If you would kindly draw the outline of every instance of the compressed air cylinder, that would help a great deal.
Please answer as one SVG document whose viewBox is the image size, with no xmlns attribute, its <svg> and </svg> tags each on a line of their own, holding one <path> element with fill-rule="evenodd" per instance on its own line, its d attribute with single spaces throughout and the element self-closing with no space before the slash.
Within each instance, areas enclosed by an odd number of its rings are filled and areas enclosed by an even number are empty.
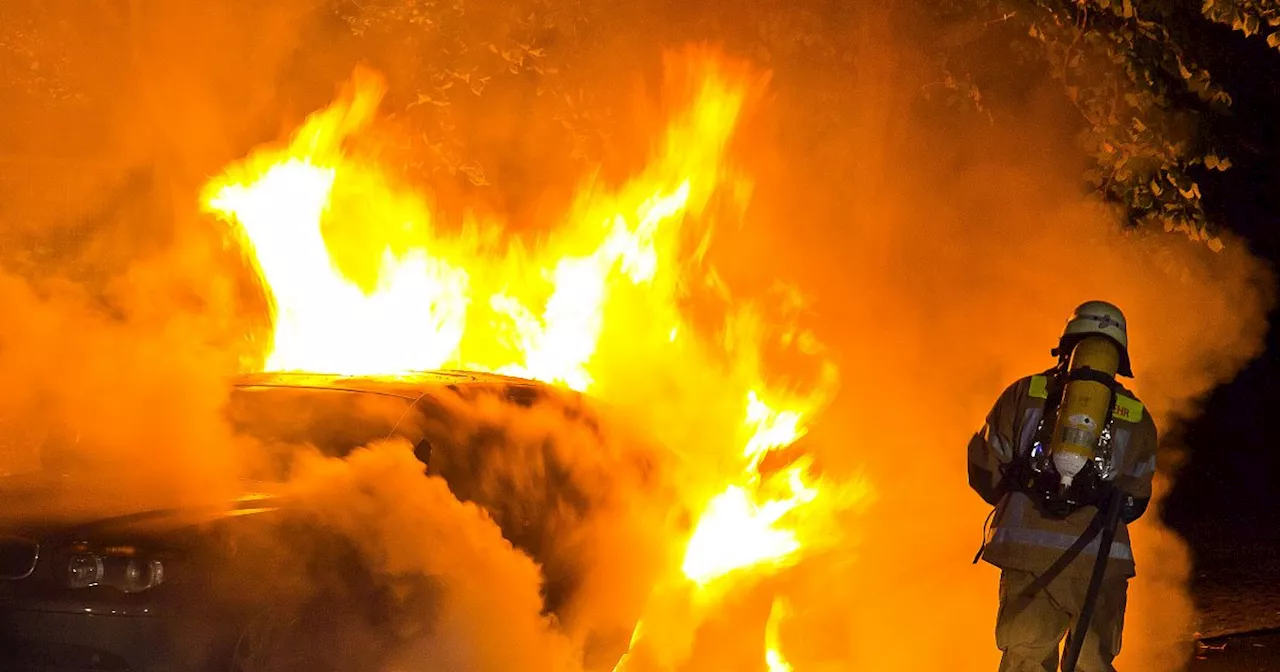
<svg viewBox="0 0 1280 672">
<path fill-rule="evenodd" d="M 1075 477 L 1094 455 L 1112 400 L 1111 388 L 1098 380 L 1076 379 L 1067 383 L 1058 411 L 1050 448 L 1050 454 L 1064 486 L 1070 486 Z M 1076 345 L 1070 356 L 1069 371 L 1074 372 L 1086 368 L 1113 379 L 1118 369 L 1120 354 L 1118 346 L 1109 339 L 1095 335 L 1085 339 Z"/>
</svg>

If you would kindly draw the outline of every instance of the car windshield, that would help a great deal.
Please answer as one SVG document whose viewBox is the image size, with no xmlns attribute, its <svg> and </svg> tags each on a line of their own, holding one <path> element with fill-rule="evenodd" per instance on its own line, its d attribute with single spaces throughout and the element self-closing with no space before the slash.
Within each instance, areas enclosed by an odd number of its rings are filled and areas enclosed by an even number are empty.
<svg viewBox="0 0 1280 672">
<path fill-rule="evenodd" d="M 228 409 L 228 416 L 236 433 L 270 444 L 281 445 L 312 445 L 327 455 L 342 456 L 359 447 L 394 435 L 416 443 L 422 432 L 416 413 L 412 412 L 413 401 L 399 396 L 364 392 L 318 388 L 251 386 L 235 388 Z"/>
</svg>

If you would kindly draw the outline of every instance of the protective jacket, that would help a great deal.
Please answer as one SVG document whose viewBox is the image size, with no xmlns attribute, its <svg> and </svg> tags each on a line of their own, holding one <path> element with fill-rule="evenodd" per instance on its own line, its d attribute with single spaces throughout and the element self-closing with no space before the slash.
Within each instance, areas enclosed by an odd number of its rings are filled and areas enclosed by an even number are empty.
<svg viewBox="0 0 1280 672">
<path fill-rule="evenodd" d="M 1098 510 L 1093 506 L 1083 506 L 1061 520 L 1044 516 L 1026 493 L 1008 490 L 1002 477 L 1008 464 L 1029 454 L 1048 397 L 1052 371 L 1018 380 L 1003 392 L 968 446 L 968 469 L 971 488 L 996 508 L 982 558 L 999 567 L 1038 574 L 1050 568 L 1085 532 Z M 1126 509 L 1131 512 L 1118 528 L 1108 561 L 1107 576 L 1131 577 L 1136 573 L 1127 524 L 1143 512 L 1150 497 L 1155 466 L 1156 428 L 1144 406 L 1130 391 L 1118 386 L 1113 414 L 1111 449 L 1116 471 L 1113 482 L 1126 496 Z M 1062 572 L 1063 578 L 1088 578 L 1096 558 L 1100 542 L 1096 537 Z"/>
</svg>

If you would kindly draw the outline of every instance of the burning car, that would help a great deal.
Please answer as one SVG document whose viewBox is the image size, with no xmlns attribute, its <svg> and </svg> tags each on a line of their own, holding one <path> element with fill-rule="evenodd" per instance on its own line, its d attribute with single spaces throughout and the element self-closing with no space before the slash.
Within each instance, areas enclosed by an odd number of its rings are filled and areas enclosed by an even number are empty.
<svg viewBox="0 0 1280 672">
<path fill-rule="evenodd" d="M 576 393 L 521 379 L 461 372 L 433 372 L 391 377 L 350 377 L 309 374 L 256 374 L 236 380 L 226 412 L 233 429 L 258 449 L 259 480 L 245 481 L 236 497 L 208 505 L 109 511 L 85 503 L 104 489 L 87 466 L 49 456 L 56 469 L 5 477 L 0 485 L 8 501 L 46 502 L 39 515 L 3 516 L 0 526 L 0 663 L 18 669 L 134 670 L 165 669 L 306 670 L 375 668 L 407 639 L 431 627 L 433 598 L 441 588 L 429 577 L 383 577 L 349 537 L 327 528 L 283 487 L 300 445 L 329 458 L 341 458 L 368 444 L 391 439 L 407 443 L 428 473 L 441 476 L 455 496 L 483 507 L 510 542 L 540 563 L 546 612 L 553 614 L 571 599 L 580 582 L 572 562 L 554 552 L 551 514 L 590 506 L 590 499 L 550 451 L 538 454 L 547 480 L 532 502 L 527 494 L 481 482 L 479 475 L 505 456 L 501 428 L 471 422 L 467 431 L 458 432 L 460 417 L 479 404 L 504 404 L 516 409 L 546 408 L 587 434 L 601 431 L 598 418 Z M 633 622 L 596 636 L 590 661 L 607 670 L 626 650 Z"/>
</svg>

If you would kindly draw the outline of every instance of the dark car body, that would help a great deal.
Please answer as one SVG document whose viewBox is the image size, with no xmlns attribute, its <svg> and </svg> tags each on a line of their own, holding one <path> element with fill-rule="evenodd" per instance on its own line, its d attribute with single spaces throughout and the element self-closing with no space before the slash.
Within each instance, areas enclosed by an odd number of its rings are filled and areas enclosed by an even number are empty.
<svg viewBox="0 0 1280 672">
<path fill-rule="evenodd" d="M 258 480 L 244 480 L 234 497 L 178 507 L 109 510 L 82 503 L 84 492 L 103 488 L 92 472 L 52 460 L 62 468 L 0 479 L 0 499 L 30 503 L 37 514 L 0 518 L 0 669 L 88 670 L 373 669 L 404 634 L 427 626 L 434 587 L 429 576 L 390 582 L 377 574 L 349 539 L 315 524 L 279 485 L 288 475 L 295 446 L 306 444 L 325 456 L 340 458 L 371 442 L 397 438 L 410 445 L 429 473 L 442 476 L 457 497 L 483 506 L 512 543 L 543 564 L 546 609 L 553 612 L 576 588 L 573 567 L 546 558 L 549 536 L 540 519 L 539 507 L 584 506 L 567 482 L 562 501 L 508 505 L 510 495 L 479 487 L 472 478 L 502 446 L 486 451 L 460 446 L 452 430 L 462 409 L 480 400 L 523 407 L 549 403 L 589 431 L 600 431 L 595 418 L 575 393 L 525 380 L 464 372 L 430 372 L 391 377 L 351 377 L 305 374 L 259 374 L 236 380 L 226 414 L 237 434 L 253 437 L 261 446 Z M 626 630 L 604 635 L 601 661 L 614 660 L 624 652 Z M 273 454 L 271 446 L 293 447 Z"/>
</svg>

